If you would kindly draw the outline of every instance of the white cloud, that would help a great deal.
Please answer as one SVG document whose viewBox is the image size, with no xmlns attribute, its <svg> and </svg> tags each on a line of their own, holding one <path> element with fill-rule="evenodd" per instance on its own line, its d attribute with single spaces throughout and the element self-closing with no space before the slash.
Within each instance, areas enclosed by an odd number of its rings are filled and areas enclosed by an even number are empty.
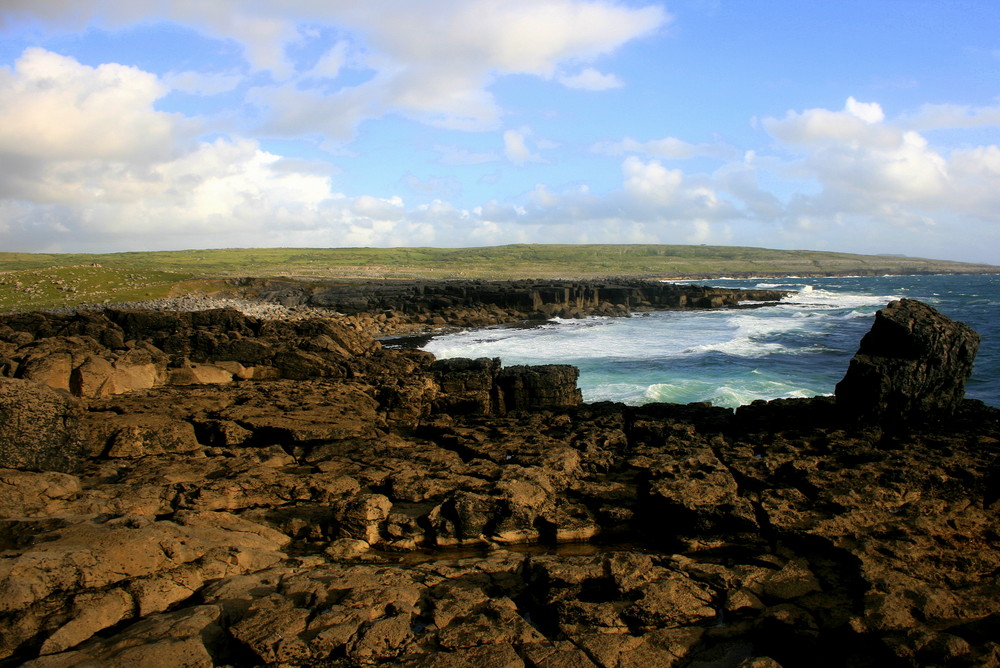
<svg viewBox="0 0 1000 668">
<path fill-rule="evenodd" d="M 426 179 L 422 179 L 412 174 L 408 174 L 400 181 L 413 191 L 426 195 L 434 195 L 440 197 L 453 196 L 459 194 L 462 189 L 460 182 L 453 178 L 447 177 L 430 177 Z"/>
<path fill-rule="evenodd" d="M 540 162 L 543 160 L 541 155 L 531 149 L 527 144 L 528 137 L 532 134 L 531 130 L 527 128 L 522 128 L 517 130 L 512 129 L 505 131 L 503 135 L 504 149 L 504 153 L 508 160 L 517 165 L 522 165 L 529 162 Z"/>
<path fill-rule="evenodd" d="M 318 234 L 320 230 L 364 241 L 379 240 L 404 217 L 401 199 L 351 198 L 332 192 L 330 176 L 307 161 L 290 161 L 262 150 L 255 140 L 237 138 L 195 143 L 181 117 L 156 111 L 152 105 L 169 89 L 154 76 L 137 69 L 110 64 L 92 68 L 69 58 L 38 49 L 28 49 L 13 69 L 0 70 L 0 151 L 6 168 L 0 174 L 0 220 L 5 248 L 81 248 L 91 243 L 119 249 L 148 246 L 151 239 L 171 247 L 265 243 L 268 238 L 283 240 Z"/>
<path fill-rule="evenodd" d="M 592 91 L 600 91 L 622 87 L 624 84 L 619 77 L 613 74 L 604 74 L 593 68 L 586 68 L 575 75 L 562 75 L 558 77 L 558 81 L 565 86 L 569 88 Z"/>
<path fill-rule="evenodd" d="M 851 115 L 861 119 L 867 123 L 878 123 L 884 120 L 885 116 L 881 106 L 877 103 L 867 103 L 859 102 L 853 97 L 849 97 L 845 105 L 845 111 Z"/>
<path fill-rule="evenodd" d="M 938 104 L 922 106 L 914 115 L 904 116 L 901 120 L 901 124 L 908 128 L 916 130 L 983 127 L 1000 127 L 1000 105 L 988 107 L 974 107 L 966 105 Z"/>
<path fill-rule="evenodd" d="M 349 138 L 360 121 L 394 111 L 440 127 L 471 130 L 496 129 L 502 112 L 488 89 L 496 77 L 511 73 L 551 77 L 566 63 L 584 63 L 610 53 L 628 41 L 649 34 L 669 22 L 670 17 L 660 6 L 627 7 L 610 0 L 438 0 L 431 2 L 384 0 L 377 2 L 290 0 L 280 3 L 247 3 L 236 0 L 209 2 L 162 3 L 157 0 L 135 0 L 113 3 L 103 0 L 53 0 L 43 3 L 12 0 L 2 10 L 8 15 L 35 16 L 77 28 L 87 21 L 117 27 L 156 17 L 183 22 L 212 36 L 238 40 L 252 69 L 269 70 L 280 80 L 290 81 L 295 73 L 287 49 L 303 37 L 298 26 L 310 23 L 333 26 L 350 34 L 366 50 L 364 65 L 376 71 L 372 79 L 347 90 L 331 92 L 322 88 L 303 90 L 301 77 L 297 85 L 258 89 L 251 101 L 266 105 L 274 116 L 266 127 L 273 132 L 308 134 L 316 127 L 304 122 L 332 113 L 341 115 L 339 122 L 320 124 L 321 131 L 332 130 L 334 140 Z M 309 77 L 333 77 L 347 62 L 346 47 L 336 47 L 322 57 Z M 283 104 L 281 98 L 295 91 L 296 105 Z M 596 76 L 587 73 L 580 82 L 598 83 Z"/>
<path fill-rule="evenodd" d="M 628 41 L 656 29 L 669 19 L 657 5 L 633 9 L 604 1 L 556 0 L 450 0 L 435 3 L 433 13 L 423 4 L 398 0 L 380 5 L 354 9 L 353 13 L 358 23 L 368 30 L 377 49 L 400 62 L 432 64 L 449 69 L 446 61 L 456 58 L 475 65 L 477 69 L 552 76 L 561 62 L 571 59 L 585 60 L 609 53 Z M 424 30 L 414 30 L 414 26 L 421 26 Z M 393 11 L 385 11 L 388 3 Z"/>
<path fill-rule="evenodd" d="M 856 102 L 853 98 L 849 98 L 843 111 L 834 111 L 823 109 L 810 109 L 802 112 L 788 111 L 784 119 L 765 118 L 761 122 L 766 131 L 780 141 L 794 145 L 825 144 L 848 144 L 862 142 L 868 145 L 877 143 L 887 147 L 897 144 L 901 138 L 901 130 L 881 124 L 881 108 L 877 104 L 873 106 Z"/>
<path fill-rule="evenodd" d="M 950 188 L 946 158 L 929 146 L 925 138 L 913 131 L 905 131 L 882 122 L 884 118 L 879 105 L 858 103 L 850 97 L 843 112 L 815 109 L 800 113 L 789 112 L 783 120 L 766 119 L 762 122 L 769 133 L 805 155 L 803 166 L 806 172 L 817 178 L 823 188 L 824 194 L 812 201 L 829 208 L 845 210 L 873 209 L 876 203 L 889 201 L 931 204 Z"/>
<path fill-rule="evenodd" d="M 40 159 L 137 158 L 162 157 L 173 149 L 172 143 L 181 127 L 181 116 L 154 111 L 152 104 L 169 90 L 155 75 L 133 68 L 115 64 L 104 64 L 92 69 L 74 60 L 39 48 L 28 48 L 18 60 L 13 69 L 0 68 L 0 153 Z"/>
<path fill-rule="evenodd" d="M 630 156 L 623 161 L 624 190 L 628 198 L 626 204 L 636 217 L 654 220 L 661 219 L 686 220 L 717 220 L 736 215 L 736 210 L 721 198 L 711 182 L 688 178 L 680 169 L 667 169 L 657 160 L 646 162 L 635 156 Z"/>
</svg>

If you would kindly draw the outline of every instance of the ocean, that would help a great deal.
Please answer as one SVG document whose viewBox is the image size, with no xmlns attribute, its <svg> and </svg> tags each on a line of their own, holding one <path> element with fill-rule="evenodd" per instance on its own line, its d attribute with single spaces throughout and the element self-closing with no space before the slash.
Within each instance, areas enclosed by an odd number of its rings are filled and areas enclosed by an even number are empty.
<svg viewBox="0 0 1000 668">
<path fill-rule="evenodd" d="M 537 327 L 502 327 L 472 330 L 434 337 L 422 348 L 440 357 L 500 357 L 504 364 L 573 364 L 580 369 L 579 384 L 586 402 L 613 401 L 636 405 L 652 402 L 705 402 L 732 408 L 760 399 L 830 395 L 845 372 L 864 334 L 870 329 L 875 312 L 890 301 L 905 297 L 924 301 L 948 317 L 971 325 L 982 338 L 972 377 L 967 384 L 966 396 L 1000 408 L 1000 275 L 977 276 L 909 276 L 699 280 L 686 282 L 720 287 L 781 289 L 794 293 L 779 304 L 751 309 L 647 312 L 624 318 L 553 319 Z"/>
</svg>

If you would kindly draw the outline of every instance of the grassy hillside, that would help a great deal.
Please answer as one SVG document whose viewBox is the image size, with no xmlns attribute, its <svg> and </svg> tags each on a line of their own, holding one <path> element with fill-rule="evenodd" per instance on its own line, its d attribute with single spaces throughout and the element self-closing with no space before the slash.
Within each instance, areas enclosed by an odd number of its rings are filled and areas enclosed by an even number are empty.
<svg viewBox="0 0 1000 668">
<path fill-rule="evenodd" d="M 321 278 L 593 278 L 622 275 L 673 278 L 684 277 L 851 274 L 972 273 L 1000 273 L 1000 267 L 894 256 L 872 256 L 810 251 L 785 251 L 743 247 L 654 245 L 513 245 L 494 247 L 453 249 L 427 248 L 374 249 L 370 248 L 320 249 L 233 249 L 101 254 L 54 254 L 0 253 L 0 310 L 154 298 L 220 288 L 220 279 L 239 276 Z"/>
</svg>

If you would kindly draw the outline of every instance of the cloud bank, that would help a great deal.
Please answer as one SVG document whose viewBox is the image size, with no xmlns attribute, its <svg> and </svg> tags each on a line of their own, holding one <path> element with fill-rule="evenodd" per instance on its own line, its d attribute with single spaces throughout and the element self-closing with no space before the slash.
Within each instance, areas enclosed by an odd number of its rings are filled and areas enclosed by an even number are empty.
<svg viewBox="0 0 1000 668">
<path fill-rule="evenodd" d="M 857 251 L 894 250 L 905 236 L 914 255 L 961 254 L 960 240 L 976 234 L 982 247 L 1000 247 L 1000 147 L 991 143 L 942 144 L 939 132 L 1000 126 L 1000 106 L 925 105 L 890 118 L 878 101 L 848 97 L 840 109 L 808 108 L 753 120 L 764 136 L 760 145 L 742 146 L 727 139 L 672 136 L 606 137 L 581 146 L 577 158 L 611 162 L 616 183 L 599 189 L 586 182 L 540 181 L 512 197 L 457 204 L 463 186 L 456 178 L 401 175 L 399 193 L 360 192 L 345 187 L 349 175 L 327 162 L 289 157 L 264 145 L 272 138 L 308 139 L 331 151 L 348 150 L 363 126 L 392 116 L 448 131 L 492 133 L 496 140 L 486 148 L 429 142 L 437 165 L 476 169 L 480 183 L 496 181 L 504 168 L 517 172 L 553 166 L 558 146 L 504 109 L 493 88 L 503 77 L 524 77 L 589 96 L 627 87 L 629 81 L 598 63 L 625 45 L 660 31 L 673 20 L 663 8 L 606 1 L 550 0 L 388 0 L 378 3 L 293 0 L 279 4 L 224 1 L 215 3 L 78 1 L 41 3 L 12 0 L 3 8 L 4 28 L 33 22 L 51 32 L 94 26 L 116 29 L 154 19 L 181 23 L 213 39 L 231 40 L 242 49 L 243 67 L 211 71 L 181 67 L 158 73 L 121 63 L 90 64 L 41 47 L 28 47 L 11 66 L 0 69 L 0 237 L 8 250 L 110 250 L 242 246 L 454 246 L 522 242 L 728 243 Z M 236 123 L 222 114 L 167 112 L 163 101 L 173 96 L 233 96 L 253 123 Z"/>
</svg>

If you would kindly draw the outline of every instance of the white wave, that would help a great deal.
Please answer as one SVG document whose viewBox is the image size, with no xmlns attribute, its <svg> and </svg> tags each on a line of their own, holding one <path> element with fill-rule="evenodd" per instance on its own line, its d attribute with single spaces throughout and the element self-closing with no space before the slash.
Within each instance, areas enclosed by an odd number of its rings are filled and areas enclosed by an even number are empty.
<svg viewBox="0 0 1000 668">
<path fill-rule="evenodd" d="M 634 404 L 643 402 L 647 388 L 645 386 L 629 383 L 609 383 L 590 387 L 580 386 L 585 401 L 589 403 L 601 401 L 621 402 Z"/>
<path fill-rule="evenodd" d="M 876 295 L 871 295 L 856 293 L 836 292 L 814 288 L 808 291 L 802 290 L 781 300 L 781 304 L 786 305 L 823 309 L 855 308 L 864 307 L 881 307 L 901 297 L 896 296 Z"/>
<path fill-rule="evenodd" d="M 751 403 L 757 400 L 769 400 L 779 398 L 803 398 L 815 395 L 805 388 L 797 388 L 774 382 L 759 384 L 742 384 L 726 383 L 715 385 L 699 381 L 650 384 L 640 398 L 642 402 L 688 403 L 698 401 L 707 401 L 716 406 L 732 408 Z M 629 401 L 623 398 L 618 401 Z"/>
<path fill-rule="evenodd" d="M 752 311 L 746 311 L 731 317 L 728 323 L 731 329 L 730 335 L 724 340 L 696 344 L 683 350 L 683 354 L 696 354 L 708 352 L 717 352 L 740 357 L 754 357 L 789 352 L 789 348 L 778 342 L 765 340 L 780 335 L 811 328 L 812 323 L 805 321 L 801 314 L 795 313 L 790 316 L 783 316 L 773 311 L 763 314 L 759 314 Z"/>
<path fill-rule="evenodd" d="M 757 357 L 789 351 L 786 347 L 776 343 L 763 343 L 747 338 L 739 338 L 716 344 L 707 344 L 684 349 L 683 354 L 703 354 L 709 352 L 717 352 L 738 357 Z"/>
</svg>

